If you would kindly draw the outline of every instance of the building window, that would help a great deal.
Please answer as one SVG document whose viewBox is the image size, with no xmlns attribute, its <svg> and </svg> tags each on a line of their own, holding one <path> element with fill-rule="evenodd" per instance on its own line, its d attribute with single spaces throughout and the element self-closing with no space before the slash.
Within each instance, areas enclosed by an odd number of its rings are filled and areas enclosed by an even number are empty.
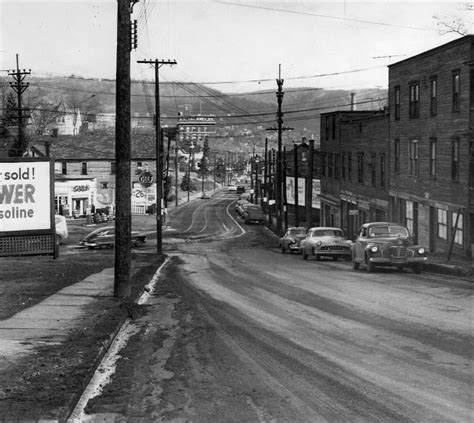
<svg viewBox="0 0 474 423">
<path fill-rule="evenodd" d="M 455 213 L 457 212 L 452 212 L 452 227 L 453 233 L 456 229 L 456 231 L 454 235 L 454 242 L 457 244 L 462 245 L 463 243 L 463 215 L 461 214 Z M 458 219 L 457 224 L 456 226 L 456 219 Z"/>
<path fill-rule="evenodd" d="M 62 173 L 63 175 L 67 175 L 67 162 L 62 162 Z"/>
<path fill-rule="evenodd" d="M 451 170 L 452 181 L 459 181 L 459 139 L 456 139 L 452 141 Z"/>
<path fill-rule="evenodd" d="M 414 233 L 414 203 L 411 201 L 407 200 L 405 204 L 405 215 L 406 225 L 411 235 L 415 234 Z"/>
<path fill-rule="evenodd" d="M 376 187 L 376 155 L 377 154 L 373 153 L 371 155 L 371 178 L 372 186 Z"/>
<path fill-rule="evenodd" d="M 340 171 L 339 169 L 340 163 L 340 154 L 336 154 L 335 156 L 334 167 L 334 175 L 335 179 L 339 179 L 339 175 Z"/>
<path fill-rule="evenodd" d="M 396 91 L 394 92 L 395 98 L 395 107 L 394 116 L 395 120 L 400 120 L 400 86 L 395 86 L 394 90 Z"/>
<path fill-rule="evenodd" d="M 409 85 L 409 117 L 412 118 L 419 118 L 419 84 L 418 82 L 414 82 Z"/>
<path fill-rule="evenodd" d="M 452 111 L 455 112 L 459 112 L 460 110 L 460 72 L 461 71 L 457 70 L 453 72 L 452 87 Z"/>
<path fill-rule="evenodd" d="M 346 177 L 346 168 L 345 157 L 345 153 L 344 151 L 341 155 L 341 176 L 344 181 Z"/>
<path fill-rule="evenodd" d="M 429 167 L 430 177 L 435 178 L 436 176 L 436 166 L 437 146 L 437 142 L 436 138 L 431 138 L 430 141 L 430 154 L 429 158 L 430 162 L 429 163 Z"/>
<path fill-rule="evenodd" d="M 385 187 L 385 154 L 381 154 L 380 157 L 380 185 L 381 187 Z"/>
<path fill-rule="evenodd" d="M 363 183 L 364 181 L 364 153 L 358 153 L 357 162 L 358 160 L 358 181 L 359 183 Z"/>
<path fill-rule="evenodd" d="M 333 176 L 333 160 L 334 156 L 332 153 L 328 153 L 328 170 L 327 174 L 328 178 L 332 178 Z"/>
<path fill-rule="evenodd" d="M 332 139 L 334 140 L 336 137 L 336 117 L 334 114 L 332 117 Z"/>
<path fill-rule="evenodd" d="M 409 174 L 413 176 L 418 176 L 419 165 L 418 156 L 418 140 L 411 140 L 409 143 Z"/>
<path fill-rule="evenodd" d="M 399 139 L 395 139 L 394 144 L 394 172 L 398 174 L 400 171 L 400 141 Z"/>
<path fill-rule="evenodd" d="M 110 164 L 111 168 L 110 166 L 110 173 L 113 175 L 117 174 L 116 173 L 116 162 L 114 161 L 113 160 Z"/>
<path fill-rule="evenodd" d="M 437 216 L 437 232 L 438 238 L 442 239 L 447 240 L 447 212 L 446 210 L 438 209 Z"/>
<path fill-rule="evenodd" d="M 329 116 L 326 116 L 325 119 L 325 136 L 326 140 L 329 140 Z"/>
<path fill-rule="evenodd" d="M 107 189 L 108 187 L 108 182 L 102 182 L 102 189 Z"/>
<path fill-rule="evenodd" d="M 87 164 L 86 162 L 82 162 L 81 165 L 81 174 L 83 175 L 87 175 Z"/>
<path fill-rule="evenodd" d="M 351 181 L 352 181 L 352 154 L 350 151 L 348 154 L 348 180 Z"/>
<path fill-rule="evenodd" d="M 436 116 L 437 114 L 437 90 L 438 92 L 437 83 L 437 77 L 432 77 L 430 80 L 430 115 L 432 116 Z"/>
<path fill-rule="evenodd" d="M 326 176 L 326 153 L 323 153 L 321 156 L 321 174 L 322 176 Z"/>
</svg>

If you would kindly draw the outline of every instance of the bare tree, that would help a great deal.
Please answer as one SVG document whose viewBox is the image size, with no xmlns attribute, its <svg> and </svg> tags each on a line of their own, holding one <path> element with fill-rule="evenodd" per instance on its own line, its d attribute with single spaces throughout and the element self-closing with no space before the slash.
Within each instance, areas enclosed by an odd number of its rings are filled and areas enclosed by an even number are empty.
<svg viewBox="0 0 474 423">
<path fill-rule="evenodd" d="M 457 34 L 464 36 L 473 33 L 474 28 L 474 24 L 473 17 L 474 7 L 472 3 L 462 3 L 456 12 L 453 13 L 449 16 L 441 17 L 433 16 L 433 19 L 435 19 L 438 30 L 441 35 L 452 34 L 452 33 Z"/>
</svg>

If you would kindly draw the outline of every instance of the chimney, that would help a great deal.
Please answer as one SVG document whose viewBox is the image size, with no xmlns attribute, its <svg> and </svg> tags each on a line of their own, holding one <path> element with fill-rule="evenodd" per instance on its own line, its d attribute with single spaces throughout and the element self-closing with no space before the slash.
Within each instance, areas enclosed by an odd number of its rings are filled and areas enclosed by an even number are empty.
<svg viewBox="0 0 474 423">
<path fill-rule="evenodd" d="M 356 109 L 356 103 L 355 105 L 356 99 L 356 95 L 355 93 L 351 93 L 351 111 L 355 111 Z"/>
</svg>

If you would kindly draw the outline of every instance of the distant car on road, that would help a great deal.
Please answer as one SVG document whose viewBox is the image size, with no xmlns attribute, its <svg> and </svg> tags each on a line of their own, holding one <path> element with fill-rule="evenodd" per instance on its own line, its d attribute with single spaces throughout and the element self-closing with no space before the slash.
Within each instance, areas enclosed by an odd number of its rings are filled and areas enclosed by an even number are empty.
<svg viewBox="0 0 474 423">
<path fill-rule="evenodd" d="M 407 227 L 401 224 L 386 222 L 372 222 L 364 224 L 361 228 L 358 235 L 352 247 L 352 260 L 354 269 L 358 270 L 361 264 L 365 264 L 367 272 L 373 272 L 376 266 L 395 266 L 397 269 L 402 270 L 407 267 L 412 268 L 415 273 L 421 273 L 423 265 L 427 260 L 427 252 L 425 248 L 419 245 L 415 245 Z"/>
<path fill-rule="evenodd" d="M 286 253 L 287 251 L 292 252 L 300 252 L 300 241 L 306 237 L 307 232 L 305 227 L 290 227 L 283 236 L 279 240 L 279 247 L 282 253 Z"/>
<path fill-rule="evenodd" d="M 115 244 L 115 226 L 106 226 L 97 229 L 91 232 L 82 239 L 79 244 L 90 249 L 101 248 L 113 248 Z M 146 239 L 146 235 L 141 233 L 137 231 L 131 231 L 131 245 L 137 247 L 145 243 Z"/>
<path fill-rule="evenodd" d="M 56 235 L 58 243 L 62 243 L 66 240 L 68 239 L 68 230 L 66 217 L 61 215 L 55 215 L 55 221 Z"/>
<path fill-rule="evenodd" d="M 242 216 L 246 224 L 253 223 L 258 223 L 260 224 L 264 222 L 264 215 L 262 210 L 260 206 L 251 203 L 247 203 L 246 207 L 244 207 Z"/>
<path fill-rule="evenodd" d="M 210 199 L 210 196 L 206 193 L 202 193 L 201 198 L 202 199 Z"/>
<path fill-rule="evenodd" d="M 314 256 L 318 261 L 323 257 L 331 257 L 334 261 L 339 258 L 343 258 L 348 261 L 351 259 L 351 242 L 346 238 L 342 229 L 335 227 L 314 227 L 309 229 L 307 235 L 300 243 L 300 248 L 302 253 L 303 259 L 307 260 L 309 256 Z"/>
<path fill-rule="evenodd" d="M 245 186 L 241 185 L 240 185 L 236 187 L 236 192 L 237 194 L 241 194 L 245 193 Z"/>
<path fill-rule="evenodd" d="M 236 192 L 237 188 L 237 186 L 232 184 L 229 184 L 227 187 L 227 191 L 230 192 Z"/>
</svg>

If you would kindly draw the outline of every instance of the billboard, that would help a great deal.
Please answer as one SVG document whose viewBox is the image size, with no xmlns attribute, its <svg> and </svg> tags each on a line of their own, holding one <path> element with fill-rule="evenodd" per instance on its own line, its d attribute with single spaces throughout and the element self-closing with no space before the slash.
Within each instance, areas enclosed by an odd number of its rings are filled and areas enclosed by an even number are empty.
<svg viewBox="0 0 474 423">
<path fill-rule="evenodd" d="M 287 204 L 295 205 L 295 178 L 286 176 L 286 182 Z M 320 179 L 312 179 L 312 208 L 320 209 Z M 305 200 L 306 178 L 298 178 L 298 206 L 305 206 Z"/>
<path fill-rule="evenodd" d="M 52 166 L 50 160 L 18 159 L 18 161 L 0 161 L 0 233 L 11 232 L 45 230 L 52 230 L 52 224 Z"/>
</svg>

